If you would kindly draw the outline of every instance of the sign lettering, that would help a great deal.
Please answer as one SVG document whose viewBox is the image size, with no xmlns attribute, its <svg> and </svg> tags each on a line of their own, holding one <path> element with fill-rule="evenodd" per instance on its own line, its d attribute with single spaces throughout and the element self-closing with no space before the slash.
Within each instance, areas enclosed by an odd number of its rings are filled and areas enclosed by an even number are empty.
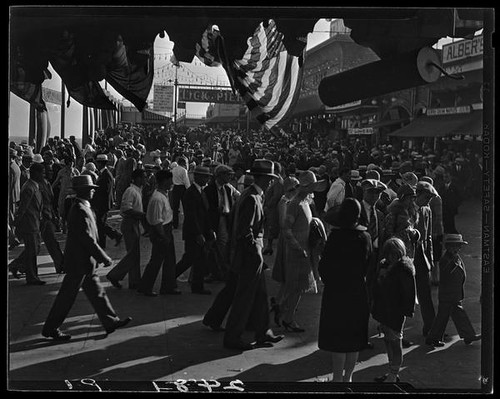
<svg viewBox="0 0 500 399">
<path fill-rule="evenodd" d="M 179 101 L 184 102 L 199 102 L 218 103 L 235 104 L 239 104 L 243 102 L 240 96 L 233 94 L 233 92 L 229 90 L 206 89 L 198 88 L 179 88 Z"/>
<path fill-rule="evenodd" d="M 453 114 L 468 113 L 470 112 L 470 106 L 459 106 L 461 107 L 457 107 L 437 108 L 427 109 L 426 113 L 428 116 L 445 115 Z"/>
<path fill-rule="evenodd" d="M 173 101 L 174 93 L 174 86 L 168 86 L 154 85 L 153 102 L 153 110 L 160 112 L 172 112 L 174 100 Z"/>
<path fill-rule="evenodd" d="M 460 60 L 465 58 L 479 56 L 483 54 L 483 36 L 481 35 L 469 40 L 464 40 L 448 44 L 443 46 L 442 51 L 442 63 L 444 64 Z"/>
<path fill-rule="evenodd" d="M 369 135 L 373 134 L 373 128 L 371 127 L 367 127 L 365 128 L 348 128 L 348 135 Z"/>
</svg>

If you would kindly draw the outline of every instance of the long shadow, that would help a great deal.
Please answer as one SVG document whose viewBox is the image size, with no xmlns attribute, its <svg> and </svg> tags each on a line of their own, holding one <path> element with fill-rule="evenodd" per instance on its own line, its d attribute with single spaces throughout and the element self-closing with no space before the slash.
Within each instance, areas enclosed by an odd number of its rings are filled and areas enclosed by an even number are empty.
<svg viewBox="0 0 500 399">
<path fill-rule="evenodd" d="M 139 336 L 116 343 L 112 343 L 104 348 L 78 353 L 62 360 L 68 363 L 65 369 L 66 375 L 53 375 L 52 380 L 90 378 L 114 381 L 141 380 L 148 381 L 157 380 L 194 364 L 199 364 L 229 357 L 234 356 L 235 352 L 224 349 L 221 344 L 221 336 L 207 329 L 198 322 L 191 322 L 153 336 Z M 41 362 L 10 371 L 9 378 L 16 381 L 29 380 L 47 379 L 47 370 L 58 370 L 62 359 L 56 359 Z M 96 335 L 95 339 L 99 339 L 103 336 Z"/>
</svg>

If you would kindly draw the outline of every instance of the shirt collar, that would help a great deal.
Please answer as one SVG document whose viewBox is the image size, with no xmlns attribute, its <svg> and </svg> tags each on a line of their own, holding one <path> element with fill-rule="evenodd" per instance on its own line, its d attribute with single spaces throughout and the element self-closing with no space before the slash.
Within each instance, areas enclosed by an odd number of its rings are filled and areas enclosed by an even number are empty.
<svg viewBox="0 0 500 399">
<path fill-rule="evenodd" d="M 81 203 L 85 206 L 89 208 L 91 207 L 90 202 L 88 200 L 77 197 L 80 202 L 81 200 Z"/>
<path fill-rule="evenodd" d="M 252 184 L 252 185 L 256 190 L 258 194 L 262 196 L 264 192 L 263 193 L 263 189 L 255 183 Z"/>
</svg>

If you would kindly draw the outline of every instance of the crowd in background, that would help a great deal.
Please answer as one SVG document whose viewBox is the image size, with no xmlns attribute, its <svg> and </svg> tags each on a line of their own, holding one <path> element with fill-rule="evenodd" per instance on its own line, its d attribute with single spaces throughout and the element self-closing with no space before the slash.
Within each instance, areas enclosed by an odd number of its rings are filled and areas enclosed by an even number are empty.
<svg viewBox="0 0 500 399">
<path fill-rule="evenodd" d="M 121 124 L 117 128 L 100 131 L 82 148 L 73 135 L 69 139 L 51 138 L 37 153 L 24 143 L 10 142 L 9 203 L 9 248 L 13 249 L 23 240 L 26 249 L 8 267 L 16 279 L 24 272 L 27 284 L 42 285 L 35 260 L 43 239 L 58 273 L 67 272 L 63 254 L 55 237 L 55 232 L 68 233 L 68 216 L 78 194 L 74 189 L 75 176 L 89 175 L 96 192 L 90 202 L 95 215 L 99 246 L 105 250 L 107 236 L 118 246 L 124 237 L 127 252 L 122 261 L 106 276 L 115 288 L 121 288 L 120 280 L 129 274 L 129 287 L 147 296 L 157 296 L 152 288 L 159 270 L 163 270 L 160 294 L 179 295 L 176 279 L 191 267 L 190 283 L 193 294 L 211 295 L 204 282 L 216 280 L 227 282 L 204 319 L 204 324 L 218 332 L 227 313 L 225 347 L 245 350 L 255 346 L 241 341 L 240 331 L 256 312 L 264 316 L 256 322 L 256 342 L 261 345 L 277 343 L 283 337 L 274 334 L 264 319 L 274 312 L 274 322 L 291 333 L 305 330 L 294 318 L 301 296 L 308 292 L 317 293 L 324 284 L 318 347 L 333 352 L 334 381 L 350 381 L 358 351 L 368 348 L 368 318 L 370 314 L 382 324 L 389 358 L 389 373 L 380 378 L 396 382 L 402 361 L 404 317 L 412 316 L 417 294 L 424 325 L 422 333 L 430 345 L 441 346 L 444 332 L 443 321 L 453 312 L 460 313 L 463 337 L 467 344 L 478 339 L 461 306 L 461 297 L 444 309 L 440 301 L 437 316 L 430 295 L 432 285 L 440 285 L 439 265 L 445 248 L 465 245 L 454 221 L 463 200 L 480 196 L 482 158 L 468 147 L 461 153 L 446 147 L 437 152 L 427 145 L 409 150 L 406 143 L 369 146 L 357 138 L 332 142 L 313 134 L 278 134 L 253 130 L 248 133 L 234 129 L 184 128 L 177 129 Z M 246 253 L 258 240 L 256 280 L 248 284 L 255 292 L 251 293 L 242 286 L 242 270 L 233 268 L 239 252 Z M 142 234 L 149 236 L 153 245 L 150 260 L 141 278 L 138 241 Z M 261 280 L 263 270 L 272 267 L 272 277 L 281 285 L 278 295 L 269 302 Z M 171 232 L 181 226 L 179 215 L 183 213 L 184 258 L 176 262 Z M 256 201 L 262 208 L 262 220 L 243 220 L 249 201 Z M 404 304 L 399 308 L 392 307 L 380 288 L 385 283 L 401 295 L 392 297 Z M 120 232 L 108 224 L 111 209 L 119 209 L 123 219 Z M 248 226 L 249 247 L 238 247 L 248 236 L 240 236 L 235 226 Z M 464 269 L 457 252 L 446 255 L 454 262 Z M 264 255 L 276 254 L 274 265 L 266 265 Z M 390 285 L 386 279 L 395 269 L 399 275 Z M 55 338 L 66 336 L 50 331 L 47 335 Z"/>
</svg>

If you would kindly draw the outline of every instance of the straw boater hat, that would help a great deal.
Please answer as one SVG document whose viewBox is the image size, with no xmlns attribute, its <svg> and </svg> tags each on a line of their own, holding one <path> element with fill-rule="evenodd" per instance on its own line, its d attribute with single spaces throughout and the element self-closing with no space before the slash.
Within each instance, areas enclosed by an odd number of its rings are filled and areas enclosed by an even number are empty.
<svg viewBox="0 0 500 399">
<path fill-rule="evenodd" d="M 443 239 L 443 244 L 461 244 L 466 245 L 469 243 L 466 241 L 464 241 L 461 234 L 446 234 Z"/>
<path fill-rule="evenodd" d="M 324 191 L 328 185 L 326 180 L 317 181 L 315 174 L 312 171 L 308 170 L 301 173 L 298 178 L 299 184 L 299 189 L 306 191 Z"/>
<path fill-rule="evenodd" d="M 98 188 L 98 186 L 94 184 L 93 184 L 91 176 L 87 174 L 81 174 L 83 175 L 74 176 L 71 181 L 73 190 L 74 189 L 89 188 Z"/>
<path fill-rule="evenodd" d="M 274 162 L 266 159 L 256 159 L 255 161 L 254 159 L 251 169 L 245 172 L 247 173 L 256 176 L 260 176 L 264 175 L 265 176 L 278 177 L 274 172 Z"/>
<path fill-rule="evenodd" d="M 194 174 L 201 175 L 211 176 L 212 174 L 210 171 L 210 169 L 208 167 L 199 165 L 200 166 L 196 166 L 196 167 L 194 170 Z"/>
<path fill-rule="evenodd" d="M 102 161 L 107 162 L 108 160 L 108 156 L 105 154 L 98 154 L 96 158 L 96 161 Z"/>
</svg>

